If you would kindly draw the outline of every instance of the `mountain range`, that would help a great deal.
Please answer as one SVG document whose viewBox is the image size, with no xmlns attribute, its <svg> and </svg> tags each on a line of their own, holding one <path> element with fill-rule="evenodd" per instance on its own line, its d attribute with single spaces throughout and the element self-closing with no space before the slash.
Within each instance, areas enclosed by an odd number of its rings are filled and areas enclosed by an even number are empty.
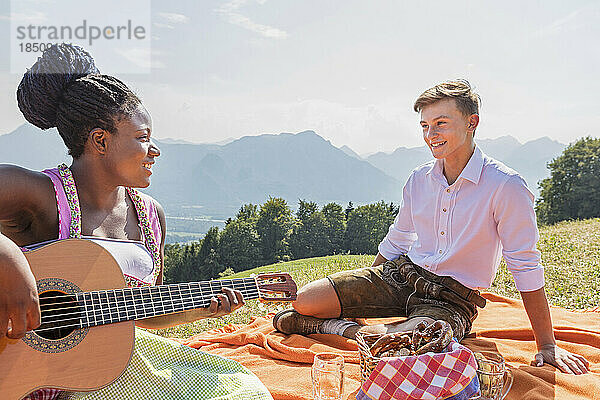
<svg viewBox="0 0 600 400">
<path fill-rule="evenodd" d="M 167 213 L 173 217 L 205 217 L 225 219 L 234 215 L 241 205 L 247 203 L 261 204 L 270 197 L 284 197 L 293 208 L 300 198 L 323 204 L 332 201 L 344 205 L 351 201 L 357 205 L 381 200 L 399 202 L 403 184 L 413 168 L 431 159 L 431 154 L 426 146 L 412 148 L 400 147 L 390 153 L 377 153 L 363 158 L 347 146 L 336 147 L 313 131 L 305 131 L 294 134 L 288 133 L 248 136 L 222 144 L 196 144 L 174 140 L 156 140 L 162 152 L 155 166 L 151 185 L 146 191 L 163 204 Z M 481 139 L 476 141 L 486 154 L 503 162 L 523 175 L 533 192 L 537 194 L 537 182 L 549 174 L 545 164 L 559 155 L 566 146 L 546 137 L 522 144 L 509 135 L 494 139 Z M 29 124 L 24 124 L 11 133 L 0 135 L 0 163 L 11 163 L 38 170 L 70 161 L 65 148 L 56 130 L 43 132 Z"/>
</svg>

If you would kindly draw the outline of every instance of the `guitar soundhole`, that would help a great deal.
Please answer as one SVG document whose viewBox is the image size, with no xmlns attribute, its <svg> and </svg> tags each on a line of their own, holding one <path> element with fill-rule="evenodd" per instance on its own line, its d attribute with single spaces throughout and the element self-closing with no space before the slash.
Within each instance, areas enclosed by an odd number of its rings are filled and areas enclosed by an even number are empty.
<svg viewBox="0 0 600 400">
<path fill-rule="evenodd" d="M 39 294 L 42 324 L 34 332 L 45 339 L 52 340 L 59 340 L 64 338 L 78 328 L 81 314 L 81 309 L 74 295 L 54 290 L 50 290 Z"/>
</svg>

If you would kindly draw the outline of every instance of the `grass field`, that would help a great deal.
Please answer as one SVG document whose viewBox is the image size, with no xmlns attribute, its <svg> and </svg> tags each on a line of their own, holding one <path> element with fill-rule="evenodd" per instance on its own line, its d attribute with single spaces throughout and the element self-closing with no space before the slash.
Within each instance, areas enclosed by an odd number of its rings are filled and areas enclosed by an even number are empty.
<svg viewBox="0 0 600 400">
<path fill-rule="evenodd" d="M 572 309 L 583 309 L 598 306 L 600 299 L 600 218 L 589 220 L 566 222 L 540 228 L 540 239 L 537 246 L 542 255 L 542 262 L 545 267 L 546 291 L 550 304 Z M 375 256 L 370 255 L 338 255 L 298 260 L 261 267 L 239 273 L 231 277 L 245 277 L 255 273 L 274 271 L 285 271 L 290 273 L 299 287 L 309 282 L 338 271 L 370 266 Z M 268 307 L 255 300 L 249 300 L 246 306 L 227 316 L 202 320 L 155 332 L 166 337 L 187 337 L 202 331 L 233 323 L 248 323 L 253 316 L 262 315 L 286 307 L 281 305 Z M 519 297 L 511 275 L 503 262 L 489 291 L 510 297 Z"/>
</svg>

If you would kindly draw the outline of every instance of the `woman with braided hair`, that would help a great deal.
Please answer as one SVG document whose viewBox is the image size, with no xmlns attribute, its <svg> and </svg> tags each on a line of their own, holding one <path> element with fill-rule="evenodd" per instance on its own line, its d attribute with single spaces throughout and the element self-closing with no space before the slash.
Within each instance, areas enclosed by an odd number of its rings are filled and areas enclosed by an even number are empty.
<svg viewBox="0 0 600 400">
<path fill-rule="evenodd" d="M 36 283 L 23 252 L 41 243 L 69 238 L 82 238 L 95 242 L 109 251 L 118 262 L 129 286 L 161 285 L 165 239 L 165 215 L 158 202 L 132 188 L 144 188 L 149 185 L 153 165 L 161 152 L 151 139 L 152 121 L 141 101 L 125 84 L 115 77 L 100 74 L 91 56 L 82 48 L 67 43 L 50 46 L 25 74 L 17 90 L 18 105 L 27 121 L 44 130 L 56 127 L 73 159 L 73 164 L 38 172 L 11 165 L 0 165 L 0 317 L 0 337 L 19 338 L 40 325 L 40 311 Z M 31 399 L 193 398 L 198 399 L 271 399 L 270 394 L 256 376 L 236 362 L 188 348 L 136 328 L 135 349 L 127 370 L 116 382 L 95 392 L 79 393 L 45 389 L 29 394 Z M 239 291 L 224 288 L 222 293 L 212 299 L 209 307 L 140 320 L 135 323 L 140 327 L 158 329 L 208 317 L 222 316 L 242 306 L 243 298 Z M 164 370 L 170 370 L 170 375 L 165 377 Z"/>
</svg>

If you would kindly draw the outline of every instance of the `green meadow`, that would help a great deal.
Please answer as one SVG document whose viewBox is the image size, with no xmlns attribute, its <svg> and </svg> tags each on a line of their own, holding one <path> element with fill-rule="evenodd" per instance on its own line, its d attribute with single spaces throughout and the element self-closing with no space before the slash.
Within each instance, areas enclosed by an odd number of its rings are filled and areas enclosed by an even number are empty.
<svg viewBox="0 0 600 400">
<path fill-rule="evenodd" d="M 598 306 L 600 298 L 600 218 L 579 221 L 566 221 L 554 225 L 541 227 L 538 248 L 541 252 L 543 264 L 545 268 L 546 291 L 550 304 L 571 309 L 584 309 Z M 264 272 L 289 272 L 299 287 L 309 282 L 339 271 L 370 266 L 374 258 L 374 255 L 336 255 L 298 260 L 259 267 L 233 275 L 227 278 L 240 278 Z M 281 304 L 265 304 L 255 300 L 249 300 L 244 307 L 227 316 L 202 320 L 154 332 L 166 337 L 187 337 L 206 330 L 221 327 L 228 324 L 248 323 L 254 316 L 262 316 L 269 312 L 274 312 L 289 306 Z M 503 261 L 495 279 L 489 291 L 505 296 L 518 298 L 519 294 L 516 290 L 512 276 Z"/>
</svg>

